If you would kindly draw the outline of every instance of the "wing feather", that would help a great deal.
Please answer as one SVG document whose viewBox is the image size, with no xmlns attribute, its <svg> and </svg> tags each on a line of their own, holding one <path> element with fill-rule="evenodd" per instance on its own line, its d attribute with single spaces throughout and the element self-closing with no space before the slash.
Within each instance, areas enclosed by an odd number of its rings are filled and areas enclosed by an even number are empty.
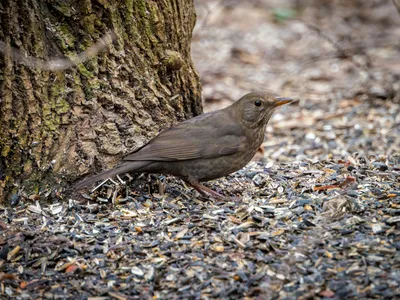
<svg viewBox="0 0 400 300">
<path fill-rule="evenodd" d="M 124 158 L 124 160 L 131 161 L 147 160 L 148 161 L 174 161 L 187 160 L 201 158 L 210 158 L 223 155 L 230 155 L 238 151 L 241 143 L 246 139 L 240 130 L 240 126 L 231 122 L 226 122 L 220 117 L 214 114 L 213 118 L 213 122 L 203 122 L 207 115 L 201 115 L 196 123 L 196 118 L 186 121 L 161 133 L 143 147 L 136 152 L 131 154 Z"/>
</svg>

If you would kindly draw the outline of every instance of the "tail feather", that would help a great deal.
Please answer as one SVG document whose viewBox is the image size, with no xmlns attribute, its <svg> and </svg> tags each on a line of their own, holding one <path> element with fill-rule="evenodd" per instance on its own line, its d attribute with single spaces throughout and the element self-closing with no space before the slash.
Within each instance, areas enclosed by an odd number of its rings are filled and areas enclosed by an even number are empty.
<svg viewBox="0 0 400 300">
<path fill-rule="evenodd" d="M 130 162 L 126 162 L 121 165 L 109 170 L 104 171 L 91 177 L 84 179 L 76 184 L 74 187 L 77 190 L 81 189 L 87 186 L 93 185 L 96 182 L 116 175 L 125 173 L 129 172 L 138 171 L 145 166 L 149 164 L 149 162 L 147 161 L 128 161 Z"/>
</svg>

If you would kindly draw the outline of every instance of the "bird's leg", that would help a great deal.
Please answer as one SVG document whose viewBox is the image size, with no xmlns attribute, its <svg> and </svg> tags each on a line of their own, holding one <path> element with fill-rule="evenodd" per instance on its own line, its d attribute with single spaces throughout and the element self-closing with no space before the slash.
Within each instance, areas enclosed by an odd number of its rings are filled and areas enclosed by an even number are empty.
<svg viewBox="0 0 400 300">
<path fill-rule="evenodd" d="M 208 194 L 217 199 L 222 200 L 226 200 L 226 197 L 216 192 L 194 180 L 187 180 L 187 182 L 195 188 L 198 192 L 204 196 L 206 194 Z"/>
</svg>

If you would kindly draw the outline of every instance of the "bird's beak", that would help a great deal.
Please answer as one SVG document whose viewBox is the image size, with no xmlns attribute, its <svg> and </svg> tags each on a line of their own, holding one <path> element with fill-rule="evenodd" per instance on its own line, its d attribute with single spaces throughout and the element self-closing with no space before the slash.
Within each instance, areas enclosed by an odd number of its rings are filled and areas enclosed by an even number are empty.
<svg viewBox="0 0 400 300">
<path fill-rule="evenodd" d="M 276 102 L 275 100 L 274 106 L 276 107 L 290 103 L 294 101 L 293 99 L 289 98 L 280 97 L 276 97 Z"/>
</svg>

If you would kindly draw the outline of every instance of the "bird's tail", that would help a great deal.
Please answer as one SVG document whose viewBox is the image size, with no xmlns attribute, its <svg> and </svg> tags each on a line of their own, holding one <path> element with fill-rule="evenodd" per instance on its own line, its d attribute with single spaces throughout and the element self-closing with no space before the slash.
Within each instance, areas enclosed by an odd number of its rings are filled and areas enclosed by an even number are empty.
<svg viewBox="0 0 400 300">
<path fill-rule="evenodd" d="M 120 174 L 137 171 L 139 172 L 141 168 L 142 168 L 150 163 L 149 161 L 130 161 L 122 164 L 121 165 L 109 170 L 104 171 L 98 174 L 88 178 L 84 179 L 77 183 L 74 187 L 74 189 L 78 190 L 91 185 L 100 180 L 101 180 Z"/>
</svg>

